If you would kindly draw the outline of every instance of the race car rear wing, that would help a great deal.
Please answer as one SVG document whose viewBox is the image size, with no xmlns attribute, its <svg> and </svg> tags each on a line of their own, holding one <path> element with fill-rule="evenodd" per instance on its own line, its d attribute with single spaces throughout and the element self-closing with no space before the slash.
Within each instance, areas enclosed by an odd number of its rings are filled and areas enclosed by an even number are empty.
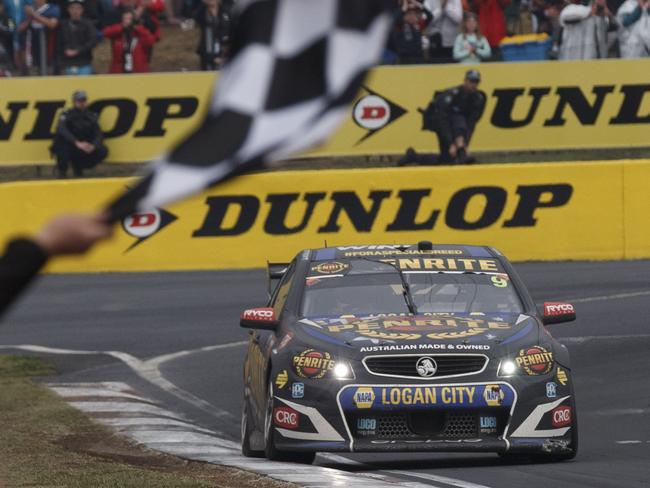
<svg viewBox="0 0 650 488">
<path fill-rule="evenodd" d="M 267 261 L 267 288 L 268 298 L 270 299 L 275 289 L 284 275 L 288 269 L 290 263 L 272 263 Z"/>
</svg>

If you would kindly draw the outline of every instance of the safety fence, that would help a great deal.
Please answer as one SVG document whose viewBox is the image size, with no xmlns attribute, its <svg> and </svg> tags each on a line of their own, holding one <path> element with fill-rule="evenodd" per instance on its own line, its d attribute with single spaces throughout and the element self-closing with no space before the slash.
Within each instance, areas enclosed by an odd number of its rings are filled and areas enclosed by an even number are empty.
<svg viewBox="0 0 650 488">
<path fill-rule="evenodd" d="M 493 245 L 514 260 L 589 260 L 650 258 L 650 193 L 646 188 L 650 177 L 650 161 L 634 161 L 385 169 L 273 172 L 238 177 L 193 199 L 126 218 L 111 241 L 99 246 L 83 259 L 57 259 L 49 269 L 55 272 L 122 271 L 247 268 L 263 267 L 267 261 L 286 261 L 303 249 L 327 246 L 410 243 L 425 239 L 438 243 L 480 244 Z M 36 231 L 49 217 L 61 212 L 98 209 L 130 183 L 128 179 L 57 181 L 0 184 L 0 202 L 4 219 L 0 237 L 5 240 L 14 235 Z"/>
<path fill-rule="evenodd" d="M 649 59 L 636 60 L 603 60 L 582 62 L 530 63 L 491 63 L 478 66 L 482 76 L 480 89 L 486 94 L 487 104 L 472 141 L 473 151 L 541 150 L 546 149 L 640 147 L 649 146 L 650 106 Z M 82 88 L 88 92 L 91 109 L 98 111 L 112 162 L 150 161 L 198 126 L 205 115 L 215 78 L 213 73 L 176 73 L 165 74 L 5 79 L 0 100 L 0 164 L 41 163 L 51 160 L 48 150 L 59 114 L 69 105 L 72 91 Z M 433 152 L 437 146 L 435 134 L 422 130 L 422 116 L 418 109 L 425 108 L 435 93 L 461 83 L 466 67 L 458 65 L 380 67 L 374 70 L 340 130 L 323 146 L 308 155 L 321 157 L 355 155 L 400 154 L 408 147 Z"/>
</svg>

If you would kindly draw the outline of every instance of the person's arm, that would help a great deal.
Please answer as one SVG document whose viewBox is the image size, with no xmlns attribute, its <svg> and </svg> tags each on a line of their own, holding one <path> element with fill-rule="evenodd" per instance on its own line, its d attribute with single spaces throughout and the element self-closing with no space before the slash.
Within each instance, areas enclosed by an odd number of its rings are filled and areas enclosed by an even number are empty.
<svg viewBox="0 0 650 488">
<path fill-rule="evenodd" d="M 143 47 L 151 47 L 155 42 L 155 36 L 144 26 L 139 24 L 134 27 L 134 34 L 139 40 Z"/>
<path fill-rule="evenodd" d="M 483 114 L 485 108 L 485 104 L 486 98 L 483 92 L 478 92 L 479 97 L 474 105 L 473 109 L 468 118 L 467 131 L 467 136 L 466 143 L 468 146 L 472 136 L 476 125 L 480 119 Z"/>
<path fill-rule="evenodd" d="M 492 54 L 490 46 L 485 36 L 481 36 L 478 41 L 476 52 L 477 56 L 482 59 L 489 59 Z"/>
<path fill-rule="evenodd" d="M 441 0 L 426 0 L 424 4 L 431 12 L 435 20 L 441 19 L 443 15 L 442 3 Z"/>
<path fill-rule="evenodd" d="M 86 37 L 81 45 L 77 46 L 76 48 L 79 54 L 90 52 L 95 46 L 97 42 L 97 31 L 93 23 L 89 21 L 85 22 L 86 30 Z"/>
<path fill-rule="evenodd" d="M 462 21 L 463 15 L 462 3 L 461 0 L 447 0 L 446 6 L 444 10 L 444 13 L 447 18 L 455 24 L 459 25 Z"/>
<path fill-rule="evenodd" d="M 32 281 L 51 256 L 71 254 L 81 254 L 85 252 L 94 244 L 100 240 L 110 237 L 112 228 L 103 215 L 70 215 L 58 216 L 46 224 L 35 238 L 17 238 L 9 242 L 4 253 L 0 258 L 0 314 L 4 313 L 9 306 Z"/>
<path fill-rule="evenodd" d="M 566 25 L 576 24 L 588 18 L 591 14 L 591 7 L 584 6 L 580 5 L 569 5 L 563 9 L 560 15 L 560 25 Z"/>
<path fill-rule="evenodd" d="M 91 144 L 96 148 L 100 146 L 103 140 L 103 134 L 100 127 L 98 123 L 98 117 L 94 114 L 92 127 L 93 129 L 93 136 L 91 142 Z"/>
<path fill-rule="evenodd" d="M 102 30 L 104 37 L 113 39 L 121 36 L 123 32 L 123 27 L 121 23 L 118 23 L 107 26 Z"/>
<path fill-rule="evenodd" d="M 459 34 L 456 38 L 454 43 L 453 50 L 453 57 L 455 60 L 460 62 L 470 56 L 470 51 L 467 49 L 465 40 L 463 35 Z"/>
<path fill-rule="evenodd" d="M 638 4 L 635 9 L 631 12 L 623 13 L 620 17 L 621 22 L 623 26 L 627 28 L 637 22 L 641 18 L 642 14 L 642 9 Z"/>
</svg>

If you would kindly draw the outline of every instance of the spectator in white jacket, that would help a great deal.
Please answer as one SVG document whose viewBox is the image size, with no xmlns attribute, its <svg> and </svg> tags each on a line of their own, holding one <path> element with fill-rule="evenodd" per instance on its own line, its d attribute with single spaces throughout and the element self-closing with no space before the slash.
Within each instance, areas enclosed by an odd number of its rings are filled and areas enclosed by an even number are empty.
<svg viewBox="0 0 650 488">
<path fill-rule="evenodd" d="M 470 12 L 466 12 L 461 33 L 456 38 L 453 50 L 453 58 L 460 63 L 467 64 L 479 63 L 490 58 L 491 54 L 491 49 L 487 38 L 483 36 L 479 28 L 476 14 Z"/>
<path fill-rule="evenodd" d="M 629 58 L 650 57 L 650 1 L 646 0 L 626 0 L 621 6 L 617 13 L 617 18 L 619 25 L 619 35 L 620 53 L 622 58 Z"/>
<path fill-rule="evenodd" d="M 453 48 L 456 37 L 459 34 L 463 17 L 463 9 L 461 0 L 425 0 L 425 4 L 433 15 L 433 21 L 429 30 L 430 50 L 430 57 L 432 62 L 437 63 L 445 63 L 453 61 Z"/>
<path fill-rule="evenodd" d="M 615 18 L 608 8 L 605 0 L 595 0 L 588 6 L 581 5 L 579 0 L 574 0 L 574 2 L 563 9 L 560 15 L 560 23 L 563 28 L 559 59 L 564 60 L 583 60 L 608 58 L 608 41 L 607 36 L 608 30 L 616 29 L 617 23 Z"/>
</svg>

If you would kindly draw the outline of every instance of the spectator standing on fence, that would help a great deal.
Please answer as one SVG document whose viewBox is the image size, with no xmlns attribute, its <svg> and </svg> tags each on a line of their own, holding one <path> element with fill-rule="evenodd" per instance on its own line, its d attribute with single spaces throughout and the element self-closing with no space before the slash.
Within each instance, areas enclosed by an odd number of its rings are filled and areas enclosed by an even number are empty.
<svg viewBox="0 0 650 488">
<path fill-rule="evenodd" d="M 89 75 L 93 73 L 92 62 L 92 51 L 96 44 L 97 40 L 97 32 L 92 21 L 83 17 L 84 11 L 84 5 L 83 0 L 69 0 L 67 10 L 70 17 L 62 20 L 60 24 L 59 35 L 58 39 L 59 43 L 59 63 L 62 73 L 66 75 Z"/>
<path fill-rule="evenodd" d="M 460 63 L 479 63 L 490 58 L 492 53 L 490 46 L 485 36 L 483 36 L 478 26 L 476 15 L 471 12 L 467 12 L 464 19 L 461 33 L 457 36 L 454 44 L 453 55 L 454 59 Z"/>
<path fill-rule="evenodd" d="M 493 49 L 497 48 L 500 42 L 506 35 L 505 15 L 504 10 L 509 4 L 511 0 L 476 0 L 474 3 L 478 17 L 478 21 L 481 31 L 488 41 L 491 48 Z"/>
<path fill-rule="evenodd" d="M 232 18 L 231 5 L 221 0 L 203 0 L 199 6 L 195 18 L 196 23 L 200 26 L 201 34 L 196 52 L 200 56 L 201 69 L 205 71 L 220 69 L 230 56 L 232 35 Z"/>
<path fill-rule="evenodd" d="M 26 36 L 25 44 L 28 50 L 27 53 L 28 57 L 26 65 L 35 67 L 41 76 L 55 74 L 56 70 L 55 63 L 56 58 L 55 54 L 56 48 L 56 29 L 58 25 L 60 14 L 60 8 L 56 5 L 47 3 L 46 0 L 35 0 L 33 5 L 27 5 L 24 7 L 25 17 L 16 30 Z"/>
<path fill-rule="evenodd" d="M 85 91 L 80 90 L 73 93 L 73 108 L 65 111 L 60 116 L 55 137 L 51 149 L 56 158 L 56 169 L 58 178 L 67 178 L 68 166 L 72 166 L 74 177 L 82 177 L 84 170 L 94 168 L 106 158 L 108 151 L 103 142 L 103 135 L 98 124 L 98 115 L 87 108 L 87 96 Z"/>
<path fill-rule="evenodd" d="M 136 23 L 135 17 L 133 11 L 124 11 L 122 14 L 122 19 L 121 23 L 112 25 L 103 29 L 103 33 L 105 37 L 111 40 L 112 50 L 112 58 L 109 73 L 142 73 L 150 71 L 149 62 L 149 52 L 155 41 L 154 37 L 148 29 L 140 23 Z"/>
<path fill-rule="evenodd" d="M 433 16 L 433 20 L 428 31 L 429 47 L 429 56 L 431 61 L 435 63 L 445 63 L 452 62 L 453 54 L 453 48 L 456 37 L 460 31 L 461 24 L 463 19 L 463 9 L 461 0 L 426 0 L 425 5 L 431 12 Z"/>
<path fill-rule="evenodd" d="M 650 56 L 650 2 L 647 0 L 626 0 L 621 6 L 617 13 L 617 18 L 619 26 L 619 34 L 620 52 L 622 58 L 633 58 L 646 57 Z"/>
<path fill-rule="evenodd" d="M 401 12 L 397 14 L 396 22 L 392 31 L 390 44 L 396 55 L 399 64 L 419 64 L 425 61 L 423 50 L 423 38 L 425 30 L 433 18 L 432 14 L 427 7 L 417 0 L 406 0 L 402 6 Z"/>
<path fill-rule="evenodd" d="M 615 18 L 608 8 L 604 0 L 595 0 L 589 5 L 582 5 L 579 0 L 574 0 L 574 2 L 563 9 L 560 15 L 560 23 L 563 27 L 562 40 L 560 48 L 560 60 L 579 60 L 608 58 L 608 43 L 607 34 L 610 29 L 615 29 L 617 25 Z"/>
</svg>

